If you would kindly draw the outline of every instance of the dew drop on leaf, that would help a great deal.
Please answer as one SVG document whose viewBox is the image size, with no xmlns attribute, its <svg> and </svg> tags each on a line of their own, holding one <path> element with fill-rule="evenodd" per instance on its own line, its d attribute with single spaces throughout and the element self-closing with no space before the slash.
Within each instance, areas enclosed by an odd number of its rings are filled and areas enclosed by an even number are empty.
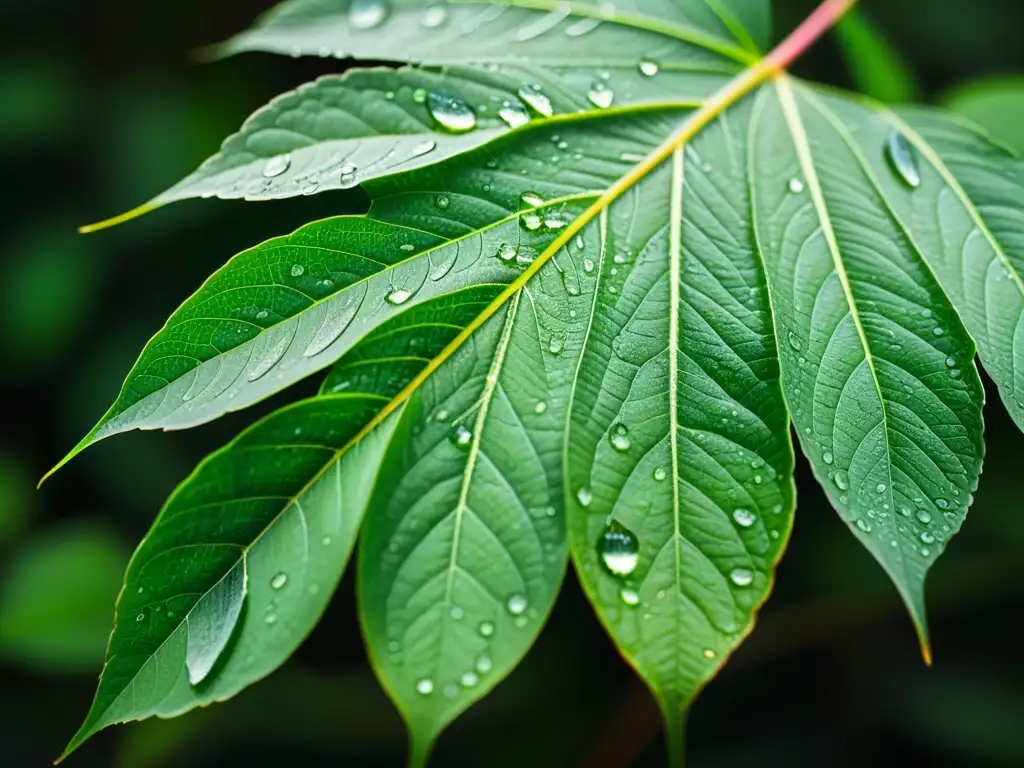
<svg viewBox="0 0 1024 768">
<path fill-rule="evenodd" d="M 666 469 L 659 467 L 654 470 L 653 475 L 654 479 L 660 482 L 665 480 L 667 476 Z"/>
<path fill-rule="evenodd" d="M 278 618 L 276 613 L 270 612 L 272 613 L 267 613 L 264 620 L 267 625 L 274 625 L 277 621 Z"/>
<path fill-rule="evenodd" d="M 545 201 L 538 193 L 530 191 L 524 191 L 520 196 L 520 210 L 537 208 L 544 205 Z"/>
<path fill-rule="evenodd" d="M 641 74 L 647 77 L 652 77 L 658 74 L 659 70 L 659 65 L 655 61 L 644 59 L 642 59 L 638 65 L 639 70 Z"/>
<path fill-rule="evenodd" d="M 635 590 L 627 587 L 623 587 L 620 592 L 620 597 L 625 604 L 629 606 L 636 606 L 639 602 L 639 595 Z"/>
<path fill-rule="evenodd" d="M 564 348 L 564 342 L 562 338 L 558 337 L 552 337 L 549 344 L 548 351 L 552 354 L 557 355 L 561 354 Z"/>
<path fill-rule="evenodd" d="M 794 178 L 790 179 L 787 186 L 789 191 L 794 194 L 799 194 L 803 192 L 805 187 L 803 181 L 798 178 Z"/>
<path fill-rule="evenodd" d="M 553 108 L 550 100 L 538 87 L 526 85 L 518 90 L 519 97 L 535 112 L 543 117 L 551 117 L 553 113 Z"/>
<path fill-rule="evenodd" d="M 296 264 L 292 266 L 290 272 L 291 276 L 296 277 L 302 276 L 305 270 L 304 266 L 300 264 Z"/>
<path fill-rule="evenodd" d="M 598 544 L 598 554 L 602 563 L 608 572 L 616 576 L 629 576 L 636 568 L 639 561 L 639 544 L 635 535 L 625 527 L 616 522 L 612 522 L 605 530 Z"/>
<path fill-rule="evenodd" d="M 477 123 L 476 114 L 470 106 L 460 99 L 442 94 L 430 93 L 427 100 L 430 113 L 434 120 L 441 126 L 448 131 L 456 134 L 465 133 L 475 128 Z"/>
<path fill-rule="evenodd" d="M 922 510 L 917 513 L 917 518 L 922 524 L 926 525 L 930 524 L 932 518 L 930 514 L 926 510 Z"/>
<path fill-rule="evenodd" d="M 285 173 L 289 168 L 291 164 L 291 156 L 288 152 L 269 158 L 265 164 L 262 172 L 264 177 L 269 178 L 277 177 Z"/>
<path fill-rule="evenodd" d="M 464 610 L 459 606 L 453 606 L 450 610 L 450 617 L 454 620 L 458 621 L 465 617 Z"/>
<path fill-rule="evenodd" d="M 797 335 L 793 331 L 789 331 L 787 335 L 788 342 L 790 347 L 795 351 L 800 351 L 802 348 L 802 344 Z"/>
<path fill-rule="evenodd" d="M 744 587 L 751 585 L 754 579 L 754 575 L 753 571 L 747 568 L 734 568 L 730 573 L 729 579 L 737 586 Z"/>
<path fill-rule="evenodd" d="M 395 289 L 386 294 L 385 301 L 390 304 L 397 306 L 402 305 L 412 297 L 413 293 L 404 289 Z"/>
<path fill-rule="evenodd" d="M 824 451 L 822 458 L 825 464 L 830 465 L 834 462 L 834 458 L 833 454 L 829 451 Z"/>
<path fill-rule="evenodd" d="M 756 514 L 745 508 L 737 508 L 733 513 L 733 518 L 738 525 L 745 528 L 751 527 L 756 520 Z"/>
<path fill-rule="evenodd" d="M 491 659 L 486 656 L 480 656 L 477 660 L 475 666 L 478 673 L 485 674 L 491 670 L 493 665 Z"/>
<path fill-rule="evenodd" d="M 534 409 L 534 413 L 539 415 L 545 413 L 548 407 L 546 402 L 540 401 L 536 403 Z"/>
<path fill-rule="evenodd" d="M 357 29 L 370 29 L 379 26 L 387 17 L 388 9 L 383 0 L 352 0 L 349 6 L 348 21 L 351 26 Z"/>
<path fill-rule="evenodd" d="M 415 157 L 419 157 L 429 153 L 436 148 L 436 144 L 433 140 L 428 140 L 415 145 L 410 151 L 411 156 Z"/>
<path fill-rule="evenodd" d="M 447 11 L 443 6 L 437 5 L 426 8 L 420 19 L 420 23 L 424 28 L 433 29 L 442 25 L 445 21 L 447 17 Z"/>
<path fill-rule="evenodd" d="M 287 574 L 283 572 L 279 572 L 270 580 L 270 585 L 273 589 L 278 590 L 284 587 L 288 580 Z"/>
<path fill-rule="evenodd" d="M 708 648 L 703 650 L 702 654 L 705 658 L 710 660 L 716 658 L 717 654 L 713 649 Z"/>
<path fill-rule="evenodd" d="M 838 489 L 842 491 L 848 490 L 849 485 L 847 476 L 845 472 L 841 470 L 838 470 L 833 477 L 833 480 Z"/>
<path fill-rule="evenodd" d="M 915 153 L 904 135 L 895 129 L 890 135 L 885 146 L 885 156 L 891 168 L 897 176 L 904 184 L 912 189 L 918 188 L 921 183 L 921 177 Z"/>
<path fill-rule="evenodd" d="M 526 124 L 530 121 L 530 115 L 526 108 L 518 101 L 504 103 L 498 110 L 498 116 L 511 128 L 516 128 Z"/>
<path fill-rule="evenodd" d="M 936 506 L 940 509 L 944 510 L 948 508 L 949 504 L 947 500 L 943 498 L 937 498 L 935 501 Z"/>
<path fill-rule="evenodd" d="M 416 689 L 418 693 L 425 696 L 431 694 L 434 689 L 434 683 L 428 678 L 422 678 L 416 684 Z"/>
<path fill-rule="evenodd" d="M 479 681 L 479 676 L 474 672 L 468 671 L 463 673 L 460 679 L 462 685 L 467 688 L 475 686 Z"/>
<path fill-rule="evenodd" d="M 872 529 L 871 524 L 867 520 L 863 518 L 856 519 L 856 525 L 858 529 L 865 533 L 870 533 Z"/>
<path fill-rule="evenodd" d="M 520 594 L 514 594 L 507 599 L 506 607 L 509 613 L 514 616 L 519 616 L 523 614 L 527 607 L 527 601 L 526 597 Z"/>
<path fill-rule="evenodd" d="M 468 450 L 472 442 L 473 438 L 472 431 L 463 424 L 459 424 L 450 434 L 450 440 L 455 446 L 461 450 Z"/>
<path fill-rule="evenodd" d="M 483 637 L 491 637 L 494 633 L 494 623 L 487 621 L 485 621 L 479 624 L 478 630 L 479 634 Z"/>
<path fill-rule="evenodd" d="M 631 443 L 628 430 L 626 426 L 622 424 L 616 424 L 612 429 L 609 435 L 609 442 L 614 449 L 619 452 L 624 452 L 629 450 Z"/>
<path fill-rule="evenodd" d="M 599 81 L 593 84 L 588 92 L 587 97 L 590 102 L 596 107 L 603 109 L 610 107 L 614 99 L 614 92 L 606 83 Z"/>
<path fill-rule="evenodd" d="M 434 202 L 439 209 L 443 210 L 447 209 L 450 203 L 450 199 L 444 195 L 439 195 Z"/>
<path fill-rule="evenodd" d="M 920 539 L 923 543 L 928 544 L 932 544 L 935 540 L 935 536 L 928 532 L 922 532 L 920 535 Z"/>
<path fill-rule="evenodd" d="M 586 508 L 592 503 L 593 497 L 591 491 L 584 487 L 578 489 L 576 496 L 577 500 L 582 507 Z"/>
</svg>

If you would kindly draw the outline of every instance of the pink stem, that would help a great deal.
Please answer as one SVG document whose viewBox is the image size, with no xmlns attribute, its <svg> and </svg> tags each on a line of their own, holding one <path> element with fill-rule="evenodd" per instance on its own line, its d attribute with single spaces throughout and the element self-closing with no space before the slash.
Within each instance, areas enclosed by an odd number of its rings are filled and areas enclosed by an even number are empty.
<svg viewBox="0 0 1024 768">
<path fill-rule="evenodd" d="M 825 0 L 822 4 L 809 16 L 766 57 L 765 62 L 773 69 L 777 71 L 785 70 L 815 42 L 823 34 L 827 31 L 849 10 L 856 4 L 857 0 Z"/>
</svg>

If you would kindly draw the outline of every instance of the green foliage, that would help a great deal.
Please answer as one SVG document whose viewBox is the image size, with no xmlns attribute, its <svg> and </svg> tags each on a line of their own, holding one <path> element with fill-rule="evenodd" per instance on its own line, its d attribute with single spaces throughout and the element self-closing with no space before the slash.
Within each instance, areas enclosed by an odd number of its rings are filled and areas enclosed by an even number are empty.
<svg viewBox="0 0 1024 768">
<path fill-rule="evenodd" d="M 279 409 L 205 460 L 169 499 L 129 565 L 96 699 L 66 754 L 108 724 L 184 711 L 228 697 L 280 666 L 318 622 L 357 542 L 359 614 L 374 670 L 411 729 L 411 763 L 423 764 L 441 730 L 513 669 L 544 626 L 570 558 L 602 624 L 657 698 L 666 720 L 673 761 L 682 761 L 679 725 L 693 699 L 752 629 L 793 525 L 795 498 L 790 422 L 832 506 L 891 578 L 910 611 L 928 658 L 924 582 L 928 570 L 963 522 L 981 471 L 983 391 L 974 360 L 976 349 L 1017 424 L 1024 425 L 1024 371 L 1017 364 L 1024 295 L 1020 161 L 969 123 L 923 107 L 898 110 L 794 80 L 756 52 L 768 43 L 768 0 L 630 0 L 620 4 L 468 3 L 290 0 L 216 51 L 355 56 L 411 65 L 324 77 L 264 106 L 190 177 L 118 221 L 187 197 L 282 198 L 362 184 L 372 202 L 367 215 L 328 218 L 240 253 L 210 278 L 147 344 L 111 409 L 64 461 L 100 439 L 128 430 L 189 428 L 255 403 L 322 371 L 320 394 Z"/>
</svg>

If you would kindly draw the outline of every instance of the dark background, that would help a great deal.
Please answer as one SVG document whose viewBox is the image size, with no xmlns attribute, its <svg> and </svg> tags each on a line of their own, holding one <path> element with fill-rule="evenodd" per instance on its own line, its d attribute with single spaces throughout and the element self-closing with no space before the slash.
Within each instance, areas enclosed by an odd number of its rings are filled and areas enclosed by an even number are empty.
<svg viewBox="0 0 1024 768">
<path fill-rule="evenodd" d="M 0 580 L 0 767 L 44 766 L 56 756 L 84 716 L 97 678 L 123 567 L 166 496 L 200 458 L 282 399 L 185 433 L 124 434 L 85 452 L 37 493 L 34 482 L 89 429 L 112 400 L 142 345 L 180 302 L 233 253 L 321 216 L 362 210 L 359 191 L 275 203 L 184 202 L 96 236 L 77 236 L 74 227 L 131 208 L 187 174 L 254 110 L 279 93 L 343 63 L 252 55 L 200 67 L 188 52 L 244 28 L 272 0 L 0 0 Z M 895 759 L 905 766 L 1024 766 L 1024 521 L 1019 474 L 1024 437 L 1015 430 L 989 387 L 986 472 L 965 528 L 933 570 L 929 592 L 936 663 L 930 671 L 921 663 L 913 631 L 893 588 L 830 510 L 802 462 L 799 468 L 800 507 L 793 541 L 756 632 L 696 703 L 689 725 L 690 766 L 861 766 Z M 292 764 L 400 765 L 406 751 L 402 724 L 373 679 L 362 648 L 349 574 L 318 629 L 286 667 L 231 701 L 180 718 L 112 728 L 90 741 L 68 763 L 72 768 Z M 435 765 L 658 766 L 664 761 L 655 706 L 616 654 L 570 576 L 552 620 L 520 669 L 444 733 Z M 1024 4 L 1017 0 L 864 0 L 864 9 L 905 58 L 908 87 L 928 102 L 948 102 L 950 89 L 981 77 L 1024 73 Z M 1024 150 L 1024 85 L 1012 78 L 958 92 L 956 101 Z M 828 39 L 797 65 L 799 74 L 850 86 L 835 38 Z M 777 32 L 791 29 L 812 3 L 777 0 Z M 862 84 L 884 96 L 900 78 L 884 76 Z"/>
</svg>

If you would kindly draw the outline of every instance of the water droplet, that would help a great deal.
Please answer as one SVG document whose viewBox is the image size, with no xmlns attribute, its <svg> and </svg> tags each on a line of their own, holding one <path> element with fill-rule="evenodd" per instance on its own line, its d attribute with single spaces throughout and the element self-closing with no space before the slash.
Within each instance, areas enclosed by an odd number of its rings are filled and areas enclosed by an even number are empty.
<svg viewBox="0 0 1024 768">
<path fill-rule="evenodd" d="M 637 592 L 631 588 L 623 587 L 620 592 L 620 597 L 625 604 L 629 606 L 636 606 L 639 602 L 639 596 Z"/>
<path fill-rule="evenodd" d="M 412 98 L 415 103 L 422 104 L 426 102 L 427 96 L 427 91 L 422 88 L 416 88 L 412 94 Z"/>
<path fill-rule="evenodd" d="M 597 28 L 603 22 L 599 19 L 589 18 L 584 18 L 573 23 L 565 28 L 565 35 L 569 37 L 579 37 Z"/>
<path fill-rule="evenodd" d="M 900 513 L 905 517 L 910 517 L 912 514 L 912 510 L 906 506 L 902 506 L 900 509 Z"/>
<path fill-rule="evenodd" d="M 638 64 L 638 68 L 641 74 L 647 77 L 652 77 L 658 74 L 659 70 L 659 65 L 652 60 L 642 59 Z"/>
<path fill-rule="evenodd" d="M 136 621 L 139 622 L 143 621 L 145 617 L 144 613 L 139 613 L 136 618 Z"/>
<path fill-rule="evenodd" d="M 802 343 L 793 331 L 790 331 L 787 336 L 788 342 L 791 348 L 795 351 L 800 351 L 802 348 Z"/>
<path fill-rule="evenodd" d="M 933 336 L 939 337 L 943 336 L 945 332 L 941 327 L 936 326 L 932 330 Z"/>
<path fill-rule="evenodd" d="M 548 407 L 546 402 L 540 401 L 536 403 L 534 409 L 534 413 L 539 415 L 545 413 Z"/>
<path fill-rule="evenodd" d="M 296 264 L 291 267 L 290 275 L 294 277 L 299 277 L 303 275 L 305 270 L 304 266 L 300 264 Z"/>
<path fill-rule="evenodd" d="M 858 529 L 865 533 L 870 533 L 872 529 L 871 524 L 866 520 L 862 518 L 856 519 L 856 525 Z"/>
<path fill-rule="evenodd" d="M 291 157 L 290 153 L 286 153 L 269 158 L 263 168 L 263 176 L 267 178 L 277 177 L 285 173 L 289 168 L 291 164 Z"/>
<path fill-rule="evenodd" d="M 658 467 L 653 471 L 653 476 L 655 480 L 660 482 L 665 480 L 667 476 L 666 470 L 662 467 Z"/>
<path fill-rule="evenodd" d="M 436 148 L 436 143 L 432 140 L 428 140 L 420 143 L 411 148 L 410 153 L 412 157 L 419 157 L 429 153 Z"/>
<path fill-rule="evenodd" d="M 460 99 L 443 94 L 429 93 L 428 98 L 428 108 L 435 121 L 449 132 L 458 134 L 468 132 L 476 127 L 476 115 L 470 106 Z"/>
<path fill-rule="evenodd" d="M 612 574 L 616 576 L 629 576 L 636 568 L 639 561 L 639 544 L 635 535 L 622 525 L 612 522 L 605 530 L 598 544 L 598 554 L 605 568 Z"/>
<path fill-rule="evenodd" d="M 829 451 L 825 451 L 822 458 L 825 464 L 830 465 L 834 462 L 834 458 L 833 454 Z"/>
<path fill-rule="evenodd" d="M 550 99 L 537 88 L 527 85 L 519 89 L 518 94 L 521 99 L 533 110 L 538 114 L 544 117 L 551 117 L 553 113 L 553 108 Z"/>
<path fill-rule="evenodd" d="M 420 22 L 423 27 L 430 29 L 436 28 L 442 25 L 445 21 L 447 17 L 447 10 L 442 6 L 431 6 L 424 11 L 421 17 Z"/>
<path fill-rule="evenodd" d="M 954 369 L 949 372 L 951 377 L 954 379 L 958 379 L 961 377 L 962 373 L 959 369 Z"/>
<path fill-rule="evenodd" d="M 930 523 L 932 519 L 930 513 L 925 510 L 922 510 L 917 513 L 917 518 L 921 523 L 926 525 Z"/>
<path fill-rule="evenodd" d="M 935 540 L 935 536 L 929 532 L 922 532 L 920 535 L 920 539 L 922 543 L 929 544 L 933 544 Z"/>
<path fill-rule="evenodd" d="M 708 648 L 703 650 L 702 655 L 707 659 L 711 660 L 717 657 L 717 653 L 712 649 Z"/>
<path fill-rule="evenodd" d="M 404 289 L 395 289 L 388 293 L 385 298 L 386 303 L 397 306 L 404 304 L 414 293 Z"/>
<path fill-rule="evenodd" d="M 511 128 L 515 128 L 524 125 L 530 121 L 530 117 L 529 113 L 523 104 L 518 101 L 507 102 L 500 107 L 498 111 L 499 117 Z"/>
<path fill-rule="evenodd" d="M 404 252 L 411 252 L 415 249 L 414 245 L 406 243 L 400 246 L 400 250 Z"/>
<path fill-rule="evenodd" d="M 951 356 L 946 358 L 945 363 L 948 368 L 954 368 L 957 364 L 955 359 Z"/>
<path fill-rule="evenodd" d="M 556 355 L 561 354 L 564 348 L 564 340 L 559 337 L 552 337 L 549 344 L 549 352 Z"/>
<path fill-rule="evenodd" d="M 450 203 L 450 199 L 444 195 L 439 195 L 434 202 L 439 209 L 443 210 L 447 209 Z"/>
<path fill-rule="evenodd" d="M 271 612 L 266 614 L 264 620 L 267 625 L 272 625 L 276 623 L 278 618 L 276 613 Z"/>
<path fill-rule="evenodd" d="M 745 568 L 735 568 L 730 572 L 729 579 L 737 586 L 743 587 L 750 586 L 753 582 L 754 578 L 754 574 L 752 570 Z"/>
<path fill-rule="evenodd" d="M 849 488 L 847 475 L 844 471 L 838 470 L 833 477 L 834 484 L 842 491 L 845 491 Z"/>
<path fill-rule="evenodd" d="M 485 674 L 491 670 L 493 665 L 491 659 L 486 656 L 480 656 L 477 660 L 475 666 L 478 673 Z"/>
<path fill-rule="evenodd" d="M 434 689 L 433 681 L 428 678 L 422 678 L 416 684 L 416 689 L 418 693 L 425 696 L 431 694 Z"/>
<path fill-rule="evenodd" d="M 592 503 L 593 497 L 589 489 L 582 487 L 578 489 L 576 496 L 578 501 L 581 506 L 586 508 Z"/>
<path fill-rule="evenodd" d="M 944 510 L 948 508 L 949 504 L 947 500 L 943 498 L 937 498 L 935 501 L 935 505 L 940 509 Z"/>
<path fill-rule="evenodd" d="M 609 442 L 614 449 L 619 452 L 624 452 L 629 450 L 631 443 L 627 427 L 622 424 L 617 424 L 612 429 L 609 435 Z"/>
<path fill-rule="evenodd" d="M 461 450 L 468 450 L 473 440 L 473 435 L 470 429 L 463 424 L 460 424 L 451 431 L 449 438 L 454 445 Z"/>
<path fill-rule="evenodd" d="M 279 572 L 270 580 L 270 585 L 273 589 L 278 590 L 284 587 L 288 580 L 287 574 L 283 572 Z"/>
<path fill-rule="evenodd" d="M 895 129 L 890 135 L 885 146 L 885 156 L 892 169 L 897 175 L 909 188 L 916 189 L 921 185 L 921 177 L 916 158 L 915 152 L 904 135 Z"/>
<path fill-rule="evenodd" d="M 514 594 L 507 599 L 506 607 L 509 613 L 514 616 L 518 616 L 523 614 L 527 607 L 527 598 L 520 594 Z"/>
<path fill-rule="evenodd" d="M 379 26 L 387 16 L 388 9 L 382 0 L 352 0 L 349 6 L 348 21 L 351 26 L 357 29 L 369 29 Z"/>
<path fill-rule="evenodd" d="M 606 109 L 612 105 L 614 98 L 614 92 L 603 81 L 598 81 L 593 84 L 588 92 L 587 97 L 590 102 L 595 106 L 601 109 Z"/>
<path fill-rule="evenodd" d="M 479 681 L 479 676 L 474 672 L 468 671 L 463 673 L 460 679 L 462 685 L 467 688 L 475 686 Z"/>
<path fill-rule="evenodd" d="M 748 509 L 742 508 L 737 508 L 733 513 L 733 518 L 738 525 L 745 528 L 752 526 L 756 520 L 756 515 Z"/>
<path fill-rule="evenodd" d="M 881 494 L 885 492 L 887 488 L 887 485 L 883 483 L 878 483 L 880 484 L 877 484 L 875 489 L 877 493 Z"/>
<path fill-rule="evenodd" d="M 543 225 L 543 221 L 542 217 L 534 213 L 525 213 L 520 218 L 523 227 L 529 231 L 538 231 Z"/>
<path fill-rule="evenodd" d="M 265 310 L 260 310 L 256 315 L 256 320 L 260 321 L 265 320 L 268 316 L 268 312 Z"/>
<path fill-rule="evenodd" d="M 583 262 L 583 266 L 585 274 L 592 274 L 595 269 L 595 264 L 593 260 L 589 258 L 585 258 Z"/>
<path fill-rule="evenodd" d="M 321 542 L 323 546 L 328 546 L 331 544 L 332 540 L 333 539 L 329 536 L 324 536 L 321 541 Z"/>
<path fill-rule="evenodd" d="M 520 210 L 536 208 L 545 205 L 545 200 L 538 193 L 530 191 L 524 191 L 520 196 Z"/>
<path fill-rule="evenodd" d="M 800 179 L 794 177 L 789 180 L 787 186 L 790 193 L 799 194 L 803 192 L 805 188 L 804 182 Z"/>
<path fill-rule="evenodd" d="M 464 610 L 459 606 L 453 606 L 450 610 L 450 615 L 452 619 L 458 621 L 464 618 Z"/>
</svg>

